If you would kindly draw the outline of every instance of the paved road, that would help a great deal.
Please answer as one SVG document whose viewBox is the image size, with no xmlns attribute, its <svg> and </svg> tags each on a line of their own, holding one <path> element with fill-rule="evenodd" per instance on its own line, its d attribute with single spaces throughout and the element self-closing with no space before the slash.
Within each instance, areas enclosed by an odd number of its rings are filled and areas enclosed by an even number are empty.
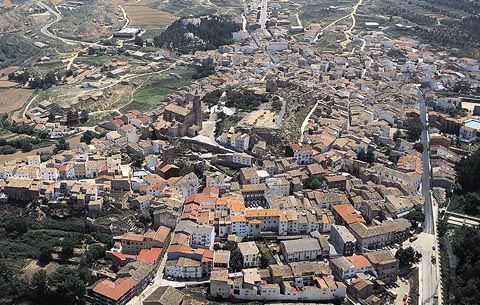
<svg viewBox="0 0 480 305">
<path fill-rule="evenodd" d="M 438 212 L 438 208 L 432 199 L 431 188 L 431 170 L 428 128 L 424 128 L 421 135 L 421 142 L 424 146 L 424 150 L 422 154 L 423 173 L 422 176 L 422 193 L 425 200 L 424 205 L 425 221 L 423 225 L 422 241 L 424 237 L 425 239 L 419 250 L 422 254 L 422 260 L 420 266 L 420 294 L 421 304 L 426 305 L 434 304 L 434 296 L 438 295 L 439 283 L 439 271 L 437 258 L 435 263 L 431 263 L 431 257 L 433 250 L 433 246 L 437 247 L 436 223 Z M 423 125 L 428 126 L 428 114 L 423 94 L 420 90 L 419 99 L 420 118 Z"/>
<path fill-rule="evenodd" d="M 319 102 L 316 102 L 316 104 L 314 106 L 305 118 L 301 126 L 300 142 L 303 142 L 304 134 L 305 129 L 307 125 L 312 114 L 313 114 L 317 107 Z"/>
</svg>

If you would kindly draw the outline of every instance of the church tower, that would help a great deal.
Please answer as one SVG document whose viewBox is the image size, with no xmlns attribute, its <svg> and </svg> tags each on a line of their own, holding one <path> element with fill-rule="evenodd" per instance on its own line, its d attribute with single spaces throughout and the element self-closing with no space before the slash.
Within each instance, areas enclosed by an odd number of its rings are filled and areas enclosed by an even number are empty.
<svg viewBox="0 0 480 305">
<path fill-rule="evenodd" d="M 197 96 L 195 96 L 193 100 L 193 109 L 195 117 L 195 125 L 197 125 L 199 129 L 202 129 L 202 117 L 201 102 L 200 98 Z"/>
</svg>

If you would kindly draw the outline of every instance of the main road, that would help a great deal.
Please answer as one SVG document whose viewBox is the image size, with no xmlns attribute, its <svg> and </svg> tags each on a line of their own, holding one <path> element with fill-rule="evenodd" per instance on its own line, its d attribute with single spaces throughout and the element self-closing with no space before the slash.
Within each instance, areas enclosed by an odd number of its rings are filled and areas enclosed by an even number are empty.
<svg viewBox="0 0 480 305">
<path fill-rule="evenodd" d="M 422 162 L 423 166 L 422 181 L 422 192 L 424 199 L 424 208 L 425 220 L 423 226 L 423 232 L 419 238 L 422 242 L 418 250 L 422 253 L 422 259 L 420 265 L 419 289 L 420 293 L 420 301 L 422 305 L 430 305 L 437 304 L 436 299 L 440 294 L 438 292 L 440 286 L 438 262 L 439 262 L 436 255 L 432 262 L 432 253 L 437 250 L 437 240 L 436 223 L 438 212 L 438 208 L 432 199 L 431 186 L 431 171 L 428 124 L 428 115 L 424 95 L 422 91 L 418 90 L 419 92 L 418 106 L 420 111 L 420 119 L 424 127 L 420 140 L 423 145 Z"/>
</svg>

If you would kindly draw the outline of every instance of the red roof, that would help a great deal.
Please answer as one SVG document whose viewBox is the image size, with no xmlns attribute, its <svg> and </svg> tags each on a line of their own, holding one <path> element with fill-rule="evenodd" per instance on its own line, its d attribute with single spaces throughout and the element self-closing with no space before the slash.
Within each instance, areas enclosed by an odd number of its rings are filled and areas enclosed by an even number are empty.
<svg viewBox="0 0 480 305">
<path fill-rule="evenodd" d="M 296 144 L 291 144 L 290 147 L 294 150 L 312 150 L 312 147 L 308 144 L 304 144 L 300 145 L 295 143 Z"/>
<path fill-rule="evenodd" d="M 152 248 L 150 249 L 142 249 L 136 259 L 138 260 L 136 261 L 144 261 L 153 264 L 158 260 L 161 254 L 163 249 L 161 248 Z"/>
<path fill-rule="evenodd" d="M 93 289 L 94 292 L 106 297 L 112 300 L 118 300 L 130 290 L 134 287 L 134 283 L 130 279 L 120 278 L 113 282 L 107 279 L 98 283 Z"/>
</svg>

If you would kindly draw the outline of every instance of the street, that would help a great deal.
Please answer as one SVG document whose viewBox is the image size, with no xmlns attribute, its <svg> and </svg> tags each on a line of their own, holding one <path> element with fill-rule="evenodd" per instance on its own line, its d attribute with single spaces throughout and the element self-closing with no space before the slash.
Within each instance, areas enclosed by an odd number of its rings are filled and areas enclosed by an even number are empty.
<svg viewBox="0 0 480 305">
<path fill-rule="evenodd" d="M 422 132 L 420 140 L 424 148 L 422 155 L 423 172 L 422 179 L 422 193 L 425 199 L 424 208 L 425 220 L 423 226 L 423 233 L 419 235 L 416 245 L 418 245 L 416 250 L 422 253 L 422 259 L 420 263 L 419 281 L 420 301 L 423 305 L 435 304 L 435 297 L 439 288 L 439 277 L 438 264 L 437 260 L 438 256 L 436 256 L 433 264 L 431 260 L 433 248 L 437 249 L 437 238 L 435 225 L 438 213 L 438 206 L 432 201 L 431 186 L 431 170 L 428 127 L 428 114 L 423 94 L 419 89 L 419 97 L 418 104 L 420 111 L 420 118 L 422 123 L 425 127 Z"/>
</svg>

